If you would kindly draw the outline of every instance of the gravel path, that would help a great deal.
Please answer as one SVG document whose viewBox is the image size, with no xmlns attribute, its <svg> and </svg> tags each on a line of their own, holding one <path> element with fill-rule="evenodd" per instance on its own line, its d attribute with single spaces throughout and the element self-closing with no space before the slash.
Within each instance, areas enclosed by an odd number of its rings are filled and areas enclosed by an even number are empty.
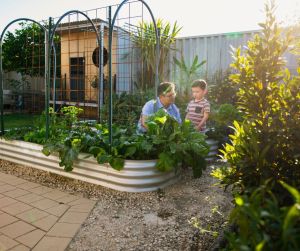
<svg viewBox="0 0 300 251">
<path fill-rule="evenodd" d="M 119 192 L 106 188 L 63 177 L 34 169 L 0 160 L 0 171 L 16 175 L 28 180 L 40 183 L 47 186 L 57 188 L 64 191 L 92 199 L 98 201 L 92 212 L 66 250 L 101 250 L 105 251 L 126 250 L 213 250 L 219 242 L 215 232 L 222 234 L 229 213 L 232 208 L 230 193 L 215 185 L 216 181 L 209 174 L 214 166 L 210 165 L 200 179 L 192 179 L 191 170 L 185 170 L 180 181 L 172 186 L 156 192 L 136 193 Z M 200 225 L 197 229 L 191 222 Z"/>
</svg>

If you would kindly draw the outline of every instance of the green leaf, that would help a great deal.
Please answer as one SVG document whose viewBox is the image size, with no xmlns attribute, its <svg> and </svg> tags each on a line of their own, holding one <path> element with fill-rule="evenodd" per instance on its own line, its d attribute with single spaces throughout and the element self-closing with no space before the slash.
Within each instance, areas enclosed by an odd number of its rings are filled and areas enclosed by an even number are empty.
<svg viewBox="0 0 300 251">
<path fill-rule="evenodd" d="M 300 195 L 299 191 L 295 188 L 289 185 L 282 181 L 280 181 L 280 183 L 283 187 L 289 191 L 289 192 L 294 198 L 297 203 L 300 203 Z"/>
<path fill-rule="evenodd" d="M 60 158 L 61 160 L 59 164 L 61 165 L 59 166 L 64 166 L 65 171 L 72 171 L 73 168 L 72 167 L 74 160 L 76 160 L 78 156 L 78 152 L 79 153 L 76 149 L 66 147 L 60 151 Z"/>
<path fill-rule="evenodd" d="M 156 165 L 157 169 L 163 172 L 169 171 L 173 169 L 175 166 L 174 156 L 171 155 L 167 153 L 163 152 L 159 154 L 159 157 Z"/>
<path fill-rule="evenodd" d="M 126 147 L 125 157 L 127 157 L 131 156 L 135 154 L 137 150 L 136 146 L 131 146 L 127 148 Z"/>
<path fill-rule="evenodd" d="M 101 151 L 102 154 L 104 150 L 105 153 L 104 149 L 101 148 L 96 146 L 93 146 L 89 148 L 89 153 L 93 154 L 95 158 Z"/>
<path fill-rule="evenodd" d="M 42 153 L 47 156 L 49 156 L 51 153 L 48 149 L 44 147 L 42 150 Z"/>
<path fill-rule="evenodd" d="M 235 199 L 235 203 L 239 206 L 243 206 L 244 205 L 244 201 L 242 197 L 238 196 L 236 196 Z"/>
<path fill-rule="evenodd" d="M 300 217 L 300 204 L 294 204 L 289 210 L 287 214 L 284 219 L 283 228 L 283 234 L 286 239 L 290 233 L 289 229 L 298 221 L 299 221 Z"/>
<path fill-rule="evenodd" d="M 155 117 L 155 121 L 157 121 L 161 124 L 165 124 L 167 120 L 167 117 L 165 116 L 161 117 Z"/>
<path fill-rule="evenodd" d="M 256 251 L 262 251 L 264 247 L 266 241 L 264 240 L 261 241 L 261 242 L 256 245 L 255 250 Z"/>
<path fill-rule="evenodd" d="M 107 155 L 102 153 L 99 153 L 96 158 L 98 163 L 101 164 L 109 163 L 111 159 L 111 155 Z"/>
<path fill-rule="evenodd" d="M 125 162 L 126 161 L 122 158 L 119 158 L 115 157 L 117 158 L 112 158 L 109 163 L 112 167 L 113 168 L 119 171 L 123 169 Z"/>
</svg>

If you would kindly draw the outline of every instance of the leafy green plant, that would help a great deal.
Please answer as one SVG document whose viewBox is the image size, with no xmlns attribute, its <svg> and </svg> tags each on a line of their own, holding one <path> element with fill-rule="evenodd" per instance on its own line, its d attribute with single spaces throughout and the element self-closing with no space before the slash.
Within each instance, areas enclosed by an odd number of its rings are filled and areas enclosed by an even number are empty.
<svg viewBox="0 0 300 251">
<path fill-rule="evenodd" d="M 207 138 L 213 139 L 219 141 L 221 147 L 225 142 L 229 140 L 228 139 L 229 134 L 233 133 L 233 129 L 230 127 L 232 126 L 234 121 L 240 121 L 241 119 L 241 115 L 237 109 L 236 107 L 231 104 L 223 104 L 218 107 L 214 109 L 212 109 L 209 117 L 208 124 L 208 132 L 205 134 L 209 137 Z"/>
<path fill-rule="evenodd" d="M 123 128 L 114 124 L 112 132 L 113 142 L 110 146 L 109 133 L 107 125 L 96 124 L 93 128 L 87 123 L 78 122 L 78 119 L 81 109 L 74 107 L 66 107 L 61 110 L 61 114 L 55 113 L 53 109 L 50 109 L 50 137 L 46 141 L 45 132 L 45 123 L 41 122 L 38 126 L 35 130 L 30 131 L 26 130 L 22 137 L 19 134 L 18 139 L 43 144 L 43 154 L 48 155 L 58 153 L 60 160 L 60 166 L 63 166 L 66 171 L 72 171 L 74 162 L 78 157 L 79 153 L 85 153 L 92 154 L 100 164 L 109 163 L 115 170 L 120 170 L 124 167 L 125 159 L 138 159 L 142 160 L 157 159 L 157 168 L 161 171 L 168 171 L 178 168 L 180 163 L 184 162 L 192 167 L 195 177 L 200 177 L 204 168 L 206 167 L 205 157 L 208 152 L 208 147 L 205 142 L 205 136 L 196 132 L 188 120 L 180 124 L 161 109 L 155 114 L 149 118 L 148 125 L 149 129 L 146 134 L 136 134 L 135 130 Z M 12 132 L 10 138 L 15 137 Z M 23 133 L 18 130 L 18 134 Z M 45 120 L 42 116 L 41 121 Z"/>
<path fill-rule="evenodd" d="M 231 143 L 227 144 L 222 152 L 226 161 L 230 164 L 231 171 L 226 178 L 227 184 L 236 184 L 243 190 L 251 190 L 262 184 L 268 179 L 285 181 L 299 188 L 300 183 L 300 150 L 299 146 L 300 138 L 300 76 L 291 77 L 289 72 L 285 67 L 285 63 L 282 56 L 287 50 L 291 40 L 288 34 L 282 35 L 273 15 L 275 5 L 266 6 L 266 22 L 259 25 L 263 28 L 261 34 L 255 36 L 253 40 L 249 41 L 243 56 L 239 47 L 235 52 L 234 61 L 231 66 L 237 72 L 230 76 L 232 82 L 239 87 L 238 98 L 238 104 L 243 116 L 243 122 L 234 122 L 234 133 L 231 137 Z"/>
<path fill-rule="evenodd" d="M 20 126 L 22 127 L 17 127 L 11 128 L 7 130 L 6 130 L 4 135 L 1 135 L 1 138 L 4 138 L 6 140 L 24 140 L 24 135 L 25 135 L 31 131 L 36 129 L 35 127 L 25 126 Z"/>
<path fill-rule="evenodd" d="M 117 125 L 121 125 L 128 128 L 128 129 L 132 128 L 134 130 L 134 126 L 137 122 L 140 116 L 141 110 L 144 104 L 149 100 L 154 98 L 154 92 L 152 89 L 144 92 L 128 93 L 123 93 L 119 95 L 115 94 L 113 96 L 113 102 L 112 106 L 113 114 L 113 123 Z M 108 121 L 108 97 L 104 105 L 101 109 L 101 112 L 103 121 Z"/>
<path fill-rule="evenodd" d="M 182 55 L 180 60 L 174 57 L 173 58 L 175 65 L 179 67 L 179 77 L 178 81 L 176 81 L 178 84 L 179 90 L 183 95 L 188 96 L 191 90 L 192 82 L 197 78 L 199 78 L 201 71 L 202 66 L 207 62 L 204 60 L 200 62 L 198 60 L 198 56 L 195 56 L 193 60 L 191 65 L 188 65 L 183 56 Z"/>
<path fill-rule="evenodd" d="M 230 223 L 236 225 L 236 231 L 226 232 L 227 246 L 225 250 L 281 250 L 287 251 L 298 250 L 300 249 L 300 241 L 299 237 L 300 233 L 300 194 L 298 190 L 291 186 L 283 182 L 279 182 L 289 193 L 294 199 L 294 203 L 281 205 L 278 200 L 278 195 L 273 193 L 269 182 L 266 182 L 266 184 L 259 187 L 249 195 L 245 194 L 241 196 L 236 196 L 235 199 L 236 206 L 231 215 Z"/>
<path fill-rule="evenodd" d="M 53 137 L 45 143 L 42 152 L 47 156 L 53 153 L 58 153 L 60 160 L 59 165 L 64 167 L 65 171 L 72 171 L 74 161 L 78 159 L 79 152 L 88 152 L 88 148 L 90 145 L 94 145 L 98 144 L 96 140 L 98 139 L 96 133 L 86 124 L 81 124 L 76 126 L 75 126 L 69 131 L 60 131 L 60 134 L 57 134 L 56 137 Z"/>
<path fill-rule="evenodd" d="M 148 130 L 146 134 L 136 134 L 126 135 L 126 131 L 115 127 L 113 138 L 116 140 L 114 140 L 111 152 L 108 151 L 108 147 L 92 147 L 90 150 L 97 159 L 99 163 L 110 163 L 115 168 L 119 170 L 123 167 L 125 158 L 130 159 L 157 159 L 157 168 L 161 171 L 168 171 L 178 168 L 180 163 L 184 162 L 193 168 L 194 177 L 199 177 L 202 175 L 202 171 L 206 166 L 205 157 L 208 152 L 208 147 L 205 141 L 205 136 L 196 132 L 193 128 L 189 121 L 184 121 L 182 125 L 181 125 L 172 117 L 162 110 L 160 110 L 152 116 L 150 116 L 147 122 Z M 103 141 L 108 142 L 107 135 L 103 135 Z"/>
<path fill-rule="evenodd" d="M 216 231 L 212 231 L 214 230 L 207 229 L 202 226 L 201 225 L 200 220 L 198 218 L 194 217 L 192 217 L 188 222 L 200 231 L 200 234 L 210 234 L 214 237 L 217 237 L 219 233 Z"/>
<path fill-rule="evenodd" d="M 159 110 L 155 115 L 150 117 L 147 123 L 149 129 L 146 135 L 150 136 L 159 157 L 157 165 L 159 170 L 169 170 L 175 167 L 184 160 L 185 163 L 193 168 L 194 177 L 199 177 L 202 175 L 202 171 L 206 166 L 205 157 L 208 153 L 208 147 L 205 141 L 205 135 L 196 132 L 193 128 L 190 121 L 186 120 L 181 125 L 172 117 L 162 110 Z"/>
</svg>

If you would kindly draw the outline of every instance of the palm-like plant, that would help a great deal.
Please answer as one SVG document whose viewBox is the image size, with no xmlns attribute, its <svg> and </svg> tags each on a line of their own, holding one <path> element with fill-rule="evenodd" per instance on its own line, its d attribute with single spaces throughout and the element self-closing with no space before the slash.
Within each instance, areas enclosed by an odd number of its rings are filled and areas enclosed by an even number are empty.
<svg viewBox="0 0 300 251">
<path fill-rule="evenodd" d="M 177 82 L 179 86 L 178 87 L 179 90 L 183 95 L 187 96 L 191 88 L 192 83 L 194 80 L 200 76 L 200 70 L 202 66 L 206 63 L 206 59 L 200 62 L 198 60 L 198 56 L 195 56 L 191 65 L 188 65 L 183 56 L 182 55 L 180 60 L 176 59 L 178 58 L 173 57 L 174 62 L 179 68 L 179 74 Z"/>
<path fill-rule="evenodd" d="M 173 26 L 168 22 L 164 22 L 161 18 L 156 21 L 157 28 L 160 30 L 160 35 L 159 39 L 160 45 L 160 55 L 156 55 L 156 41 L 155 28 L 153 23 L 142 22 L 138 25 L 136 33 L 132 37 L 136 47 L 140 49 L 141 58 L 143 62 L 144 70 L 143 68 L 144 78 L 142 82 L 148 83 L 146 87 L 154 86 L 156 59 L 157 56 L 159 56 L 159 79 L 161 82 L 164 78 L 166 72 L 165 68 L 169 53 L 171 49 L 171 45 L 175 43 L 175 39 L 182 28 L 177 25 L 176 21 Z"/>
</svg>

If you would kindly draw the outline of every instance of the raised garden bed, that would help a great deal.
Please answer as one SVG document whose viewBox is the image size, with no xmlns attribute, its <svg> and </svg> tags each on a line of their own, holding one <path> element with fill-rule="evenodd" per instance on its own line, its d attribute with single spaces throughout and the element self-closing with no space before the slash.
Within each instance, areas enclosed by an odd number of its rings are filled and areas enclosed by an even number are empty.
<svg viewBox="0 0 300 251">
<path fill-rule="evenodd" d="M 8 141 L 0 138 L 0 159 L 7 160 L 16 163 L 33 167 L 39 169 L 71 178 L 103 186 L 121 191 L 132 192 L 144 192 L 153 191 L 167 186 L 176 182 L 179 177 L 174 171 L 166 172 L 160 172 L 155 168 L 156 160 L 126 160 L 124 168 L 120 171 L 116 171 L 108 165 L 98 164 L 95 158 L 86 154 L 80 154 L 78 160 L 74 162 L 73 168 L 74 168 L 72 172 L 67 172 L 61 167 L 59 165 L 60 159 L 55 155 L 45 156 L 42 152 L 43 146 L 37 144 L 14 140 Z"/>
<path fill-rule="evenodd" d="M 212 161 L 216 160 L 218 153 L 219 155 L 218 148 L 218 143 L 220 143 L 216 140 L 212 139 L 207 138 L 209 139 L 206 139 L 206 143 L 207 143 L 210 149 L 208 154 L 206 158 L 207 161 Z"/>
</svg>

